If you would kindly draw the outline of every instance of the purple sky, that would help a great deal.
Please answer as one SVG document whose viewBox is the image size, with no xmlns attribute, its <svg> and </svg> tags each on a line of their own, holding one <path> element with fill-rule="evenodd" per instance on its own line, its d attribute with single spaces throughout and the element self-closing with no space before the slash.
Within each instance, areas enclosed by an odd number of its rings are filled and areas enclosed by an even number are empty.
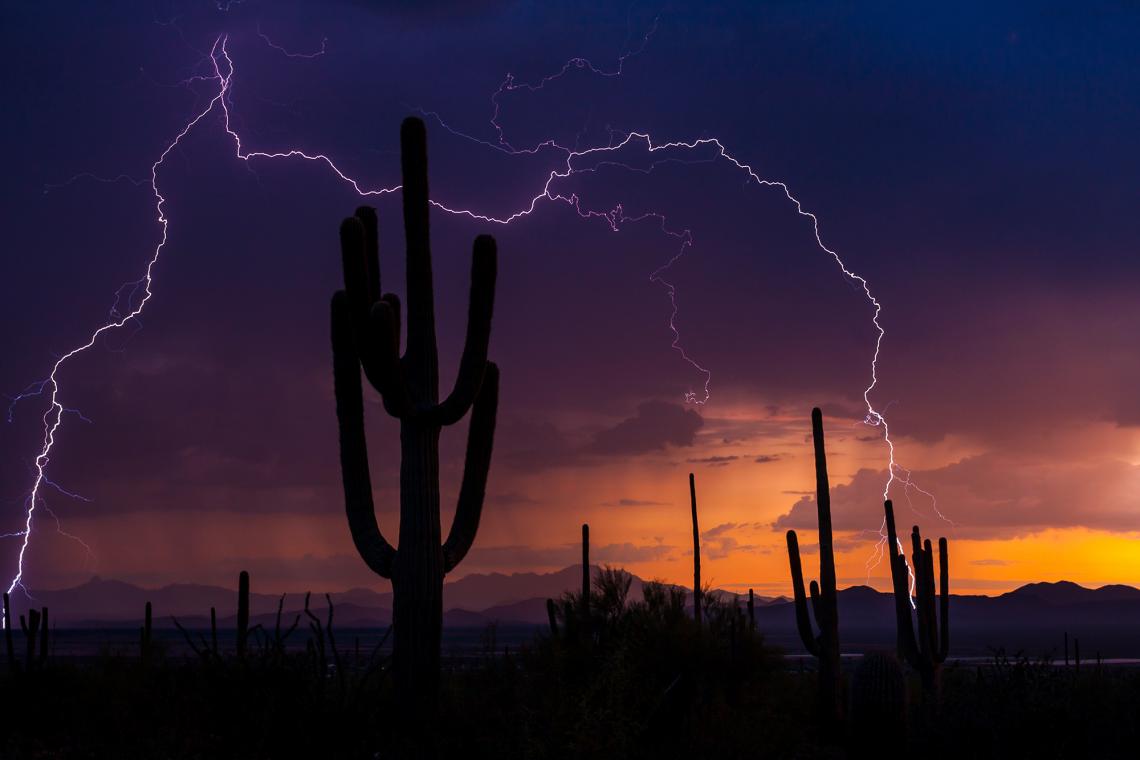
<svg viewBox="0 0 1140 760">
<path fill-rule="evenodd" d="M 823 240 L 872 285 L 886 333 L 873 402 L 888 415 L 901 461 L 954 524 L 940 523 L 926 495 L 899 490 L 923 524 L 957 542 L 964 585 L 984 590 L 1047 576 L 1094 582 L 1136 581 L 1140 563 L 1126 548 L 1140 530 L 1140 360 L 1136 354 L 1140 56 L 1135 43 L 1140 17 L 1129 5 L 982 4 L 922 10 L 907 4 L 694 4 L 340 3 L 192 2 L 72 9 L 56 4 L 5 8 L 5 270 L 0 282 L 0 390 L 14 396 L 103 323 L 119 285 L 139 278 L 160 237 L 148 172 L 164 148 L 218 91 L 207 56 L 221 34 L 235 66 L 228 109 L 245 150 L 323 153 L 367 188 L 398 184 L 397 125 L 406 114 L 427 110 L 433 198 L 498 218 L 526 207 L 566 156 L 552 147 L 522 156 L 496 149 L 491 97 L 509 71 L 517 83 L 538 82 L 578 55 L 609 72 L 654 29 L 613 78 L 575 66 L 539 91 L 519 89 L 500 95 L 502 138 L 511 145 L 605 146 L 634 130 L 664 141 L 715 137 L 764 178 L 784 181 L 819 222 Z M 591 521 L 602 559 L 678 581 L 685 578 L 686 472 L 699 472 L 713 580 L 779 592 L 786 583 L 781 530 L 813 527 L 807 411 L 820 404 L 828 417 L 844 580 L 865 580 L 888 462 L 881 430 L 860 425 L 875 336 L 869 302 L 815 241 L 811 224 L 777 188 L 759 186 L 710 147 L 649 154 L 637 140 L 628 149 L 576 161 L 583 172 L 554 186 L 589 210 L 663 214 L 669 230 L 691 230 L 693 244 L 665 275 L 677 287 L 677 325 L 685 352 L 712 373 L 707 405 L 684 403 L 706 380 L 671 347 L 669 293 L 649 275 L 682 250 L 656 219 L 611 228 L 551 199 L 508 228 L 436 212 L 432 218 L 442 373 L 454 373 L 462 336 L 471 238 L 489 230 L 499 239 L 500 275 L 492 349 L 504 377 L 499 429 L 484 526 L 462 572 L 556 568 L 574 562 L 577 524 Z M 190 131 L 158 169 L 169 230 L 145 313 L 61 369 L 61 401 L 92 421 L 65 414 L 47 476 L 87 502 L 45 486 L 25 569 L 29 588 L 72 584 L 95 572 L 148 584 L 185 580 L 226 583 L 243 566 L 272 588 L 376 584 L 351 549 L 339 491 L 328 340 L 328 300 L 340 279 L 335 227 L 361 200 L 324 165 L 296 160 L 238 160 L 217 108 Z M 0 431 L 1 531 L 19 531 L 42 437 L 43 397 L 21 401 Z M 394 537 L 396 425 L 378 413 L 368 422 L 381 521 Z M 403 283 L 399 197 L 377 197 L 386 281 Z M 464 435 L 444 435 L 445 487 L 453 495 Z M 21 537 L 0 539 L 0 576 L 15 569 Z"/>
</svg>

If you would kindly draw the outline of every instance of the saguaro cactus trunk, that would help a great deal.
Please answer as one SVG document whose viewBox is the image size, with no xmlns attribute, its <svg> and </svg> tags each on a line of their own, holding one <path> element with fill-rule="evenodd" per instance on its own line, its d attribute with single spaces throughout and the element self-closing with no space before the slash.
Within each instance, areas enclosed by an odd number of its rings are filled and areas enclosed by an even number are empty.
<svg viewBox="0 0 1140 760">
<path fill-rule="evenodd" d="M 584 523 L 581 532 L 582 539 L 581 543 L 582 561 L 581 598 L 580 602 L 584 625 L 589 620 L 590 612 L 591 582 L 590 563 L 589 554 L 590 550 L 589 533 L 589 525 Z"/>
<path fill-rule="evenodd" d="M 694 473 L 689 473 L 689 483 L 691 506 L 691 513 L 693 537 L 693 552 L 694 586 L 693 598 L 694 602 L 694 619 L 699 626 L 702 619 L 702 592 L 700 568 L 700 543 Z"/>
<path fill-rule="evenodd" d="M 248 641 L 250 609 L 249 605 L 250 593 L 250 580 L 248 572 L 243 570 L 239 575 L 238 603 L 236 645 L 238 657 L 245 657 Z"/>
<path fill-rule="evenodd" d="M 140 631 L 140 655 L 143 660 L 149 659 L 151 651 L 152 641 L 152 605 L 150 601 L 146 601 L 144 609 L 144 624 Z"/>
<path fill-rule="evenodd" d="M 14 648 L 10 599 L 9 595 L 6 591 L 3 595 L 3 620 L 6 654 L 11 672 L 15 673 L 17 669 L 17 663 Z"/>
<path fill-rule="evenodd" d="M 794 530 L 789 530 L 786 535 L 792 577 L 797 627 L 805 648 L 819 661 L 819 700 L 821 715 L 825 722 L 836 724 L 842 717 L 842 694 L 839 664 L 838 609 L 830 505 L 830 498 L 821 410 L 815 407 L 812 411 L 812 425 L 815 459 L 820 568 L 820 582 L 812 581 L 810 585 L 811 604 L 819 634 L 814 634 L 805 595 L 797 535 Z"/>
<path fill-rule="evenodd" d="M 411 118 L 404 121 L 401 132 L 407 291 L 407 349 L 400 358 L 400 301 L 394 294 L 381 292 L 376 213 L 372 208 L 361 208 L 340 227 L 345 286 L 332 300 L 332 337 L 342 473 L 348 522 L 358 552 L 373 571 L 393 582 L 394 673 L 407 705 L 430 711 L 438 691 L 443 579 L 464 557 L 474 541 L 480 519 L 491 455 L 498 398 L 498 369 L 487 358 L 496 276 L 496 246 L 492 237 L 475 238 L 466 339 L 454 390 L 440 402 L 429 229 L 429 205 L 425 131 L 422 120 Z M 381 396 L 385 410 L 400 421 L 401 454 L 399 543 L 394 548 L 380 531 L 375 517 L 364 430 L 361 370 Z M 472 410 L 463 477 L 455 517 L 446 541 L 441 540 L 439 474 L 439 439 L 441 428 L 457 422 Z"/>
</svg>

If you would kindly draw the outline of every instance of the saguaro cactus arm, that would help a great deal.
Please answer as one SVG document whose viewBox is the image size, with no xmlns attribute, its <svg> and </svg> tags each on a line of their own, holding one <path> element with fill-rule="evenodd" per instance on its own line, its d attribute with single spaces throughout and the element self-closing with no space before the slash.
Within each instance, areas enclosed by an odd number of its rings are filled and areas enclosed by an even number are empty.
<svg viewBox="0 0 1140 760">
<path fill-rule="evenodd" d="M 804 646 L 811 655 L 818 657 L 820 653 L 819 644 L 813 631 L 808 611 L 803 579 L 803 575 L 797 536 L 794 530 L 789 530 L 786 535 L 792 579 L 797 628 Z"/>
<path fill-rule="evenodd" d="M 484 362 L 486 368 L 478 394 L 475 399 L 469 431 L 464 471 L 456 510 L 452 525 L 443 547 L 445 574 L 457 566 L 469 550 L 475 538 L 481 516 L 492 451 L 499 392 L 499 374 L 497 366 L 491 362 Z"/>
<path fill-rule="evenodd" d="M 394 294 L 378 295 L 380 285 L 379 260 L 376 242 L 378 234 L 375 211 L 367 206 L 356 209 L 355 216 L 345 219 L 340 228 L 340 235 L 345 286 L 346 313 L 341 328 L 351 336 L 345 338 L 372 385 L 380 392 L 386 411 L 394 417 L 401 418 L 411 415 L 414 409 L 399 357 L 400 301 Z"/>
<path fill-rule="evenodd" d="M 361 556 L 372 571 L 385 578 L 390 578 L 396 552 L 380 531 L 375 515 L 366 444 L 360 371 L 350 328 L 350 298 L 344 290 L 334 294 L 332 305 L 332 338 L 334 358 L 334 383 L 340 434 L 340 457 L 347 518 L 354 543 Z"/>
<path fill-rule="evenodd" d="M 490 335 L 497 273 L 497 251 L 494 239 L 486 234 L 477 237 L 474 244 L 466 337 L 455 386 L 450 394 L 434 411 L 431 416 L 432 421 L 441 425 L 451 425 L 463 417 L 471 407 L 485 381 L 485 373 Z"/>
</svg>

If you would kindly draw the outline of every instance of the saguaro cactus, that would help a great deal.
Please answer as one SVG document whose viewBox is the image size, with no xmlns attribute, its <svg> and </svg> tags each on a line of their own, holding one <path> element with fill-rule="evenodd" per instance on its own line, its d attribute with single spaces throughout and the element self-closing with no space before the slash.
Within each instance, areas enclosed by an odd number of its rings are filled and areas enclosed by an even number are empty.
<svg viewBox="0 0 1140 760">
<path fill-rule="evenodd" d="M 150 601 L 146 601 L 144 611 L 144 624 L 140 631 L 140 654 L 143 660 L 148 659 L 151 653 L 152 635 L 152 605 Z"/>
<path fill-rule="evenodd" d="M 39 630 L 41 622 L 41 614 L 39 610 L 32 608 L 28 610 L 26 620 L 24 615 L 20 615 L 20 621 L 21 627 L 25 635 L 27 648 L 26 663 L 29 670 L 35 665 L 36 659 L 36 647 L 39 637 Z"/>
<path fill-rule="evenodd" d="M 551 636 L 556 639 L 558 638 L 557 609 L 557 605 L 552 598 L 547 598 L 546 603 L 546 609 Z"/>
<path fill-rule="evenodd" d="M 480 519 L 490 461 L 498 399 L 499 371 L 487 358 L 496 278 L 496 245 L 489 235 L 475 239 L 466 340 L 454 390 L 440 402 L 429 230 L 429 207 L 425 127 L 420 119 L 409 118 L 402 125 L 401 136 L 407 289 L 407 351 L 400 357 L 400 300 L 393 294 L 382 294 L 375 210 L 361 207 L 340 229 L 345 285 L 332 299 L 332 337 L 341 465 L 348 523 L 357 551 L 374 572 L 393 581 L 394 670 L 398 687 L 423 706 L 438 693 L 443 577 L 461 562 L 474 541 Z M 400 517 L 398 549 L 382 535 L 375 517 L 364 429 L 361 370 L 381 396 L 385 410 L 401 422 Z M 443 427 L 457 422 L 472 409 L 463 477 L 454 521 L 446 541 L 441 541 L 439 474 L 439 436 Z"/>
<path fill-rule="evenodd" d="M 10 600 L 9 594 L 6 591 L 3 595 L 3 620 L 6 654 L 11 672 L 15 673 L 17 669 L 17 662 L 15 657 L 12 624 Z"/>
<path fill-rule="evenodd" d="M 946 538 L 939 538 L 940 580 L 940 615 L 936 614 L 933 555 L 930 539 L 922 541 L 918 525 L 912 529 L 912 566 L 914 575 L 915 607 L 917 622 L 917 632 L 912 626 L 912 613 L 910 591 L 910 575 L 904 555 L 900 552 L 895 523 L 892 502 L 888 500 L 884 503 L 888 546 L 894 591 L 899 652 L 902 657 L 919 673 L 926 696 L 936 698 L 938 694 L 941 666 L 947 657 L 949 644 L 949 599 L 948 550 Z"/>
<path fill-rule="evenodd" d="M 793 586 L 797 627 L 805 649 L 819 661 L 819 695 L 821 715 L 826 721 L 837 722 L 842 716 L 841 674 L 839 664 L 838 608 L 830 507 L 830 496 L 821 411 L 815 407 L 812 411 L 812 426 L 815 460 L 820 566 L 820 582 L 812 581 L 810 585 L 811 606 L 819 632 L 817 636 L 813 631 L 805 595 L 802 570 L 797 536 L 794 530 L 787 531 L 787 542 Z"/>
<path fill-rule="evenodd" d="M 238 604 L 236 642 L 237 654 L 239 658 L 245 656 L 248 641 L 250 608 L 249 604 L 250 596 L 250 578 L 248 572 L 243 570 L 239 575 Z"/>
<path fill-rule="evenodd" d="M 591 579 L 589 553 L 590 548 L 589 535 L 589 524 L 583 523 L 581 531 L 581 546 L 582 560 L 581 597 L 580 602 L 583 621 L 583 625 L 587 625 L 590 615 Z"/>
<path fill-rule="evenodd" d="M 689 480 L 693 542 L 694 590 L 693 594 L 694 604 L 694 620 L 700 626 L 702 618 L 702 593 L 700 569 L 700 546 L 694 473 L 689 473 Z"/>
<path fill-rule="evenodd" d="M 39 659 L 39 663 L 42 667 L 46 663 L 49 653 L 49 607 L 42 607 L 41 616 L 40 638 Z"/>
</svg>

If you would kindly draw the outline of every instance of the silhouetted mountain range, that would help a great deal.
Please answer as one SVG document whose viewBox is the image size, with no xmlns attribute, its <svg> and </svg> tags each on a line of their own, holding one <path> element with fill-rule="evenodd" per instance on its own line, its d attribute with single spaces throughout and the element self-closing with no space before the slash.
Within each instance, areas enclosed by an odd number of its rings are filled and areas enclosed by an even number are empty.
<svg viewBox="0 0 1140 760">
<path fill-rule="evenodd" d="M 137 626 L 147 600 L 153 604 L 156 625 L 169 625 L 172 614 L 185 624 L 208 619 L 210 606 L 217 609 L 219 625 L 232 624 L 236 609 L 236 590 L 215 586 L 177 583 L 152 590 L 97 576 L 78 586 L 66 589 L 35 591 L 33 601 L 13 594 L 13 607 L 21 613 L 29 606 L 49 606 L 55 622 L 61 625 Z M 575 565 L 553 573 L 474 574 L 444 584 L 445 625 L 476 626 L 498 620 L 505 623 L 540 623 L 546 621 L 545 600 L 581 585 L 581 568 Z M 358 625 L 387 625 L 391 618 L 392 594 L 361 588 L 332 593 L 336 624 L 347 627 Z M 251 615 L 256 623 L 274 619 L 281 595 L 257 593 L 255 577 L 250 597 Z M 291 617 L 303 608 L 304 593 L 286 593 L 283 616 Z M 327 607 L 323 592 L 313 592 L 310 608 L 322 611 Z M 640 599 L 642 580 L 634 576 L 630 600 Z"/>
<path fill-rule="evenodd" d="M 1084 657 L 1092 659 L 1099 650 L 1104 657 L 1140 655 L 1140 589 L 1120 584 L 1091 589 L 1063 580 L 1055 583 L 1031 583 L 999 596 L 951 595 L 951 648 L 954 655 L 983 654 L 995 646 L 1036 655 L 1052 651 L 1060 657 L 1064 632 L 1083 640 Z M 30 604 L 50 607 L 54 624 L 61 627 L 138 627 L 147 600 L 153 604 L 156 626 L 171 626 L 171 615 L 190 627 L 208 625 L 210 606 L 216 607 L 220 627 L 232 627 L 236 610 L 236 591 L 216 586 L 176 584 L 150 590 L 124 582 L 96 577 L 74 588 L 37 592 L 32 603 L 18 597 L 12 601 L 18 613 Z M 503 625 L 544 626 L 546 622 L 545 600 L 580 585 L 580 568 L 573 566 L 553 573 L 473 574 L 444 585 L 444 626 L 454 628 L 482 627 L 495 621 Z M 844 651 L 857 652 L 895 645 L 893 596 L 865 586 L 854 586 L 839 592 L 841 638 Z M 387 626 L 391 620 L 392 594 L 359 588 L 332 594 L 336 626 L 343 628 Z M 791 603 L 782 597 L 757 599 L 756 624 L 770 641 L 796 654 L 801 651 Z M 273 624 L 280 596 L 253 592 L 251 596 L 252 623 Z M 288 593 L 285 598 L 283 621 L 287 626 L 303 608 L 304 594 Z M 323 617 L 327 606 L 323 594 L 313 594 L 311 608 Z M 642 581 L 635 575 L 630 600 L 640 600 Z"/>
<path fill-rule="evenodd" d="M 1032 583 L 997 596 L 951 595 L 950 606 L 952 656 L 985 655 L 999 647 L 1011 654 L 1021 651 L 1030 656 L 1051 654 L 1061 659 L 1065 632 L 1073 639 L 1081 638 L 1084 658 L 1093 659 L 1099 651 L 1104 657 L 1140 657 L 1140 589 L 1119 585 L 1090 589 L 1068 581 L 1052 583 Z M 894 597 L 862 585 L 839 591 L 840 630 L 843 652 L 862 652 L 872 649 L 890 649 L 895 646 Z M 757 625 L 770 640 L 793 653 L 803 652 L 795 626 L 793 606 L 786 601 L 757 610 Z"/>
</svg>

